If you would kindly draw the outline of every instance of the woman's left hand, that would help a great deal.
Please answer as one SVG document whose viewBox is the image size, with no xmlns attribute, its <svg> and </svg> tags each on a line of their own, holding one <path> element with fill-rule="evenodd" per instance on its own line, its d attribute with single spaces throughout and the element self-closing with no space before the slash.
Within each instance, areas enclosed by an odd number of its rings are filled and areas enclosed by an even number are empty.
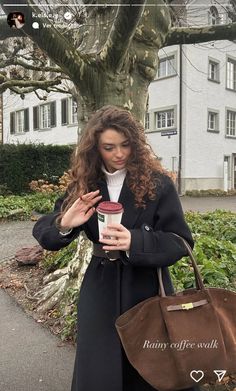
<svg viewBox="0 0 236 391">
<path fill-rule="evenodd" d="M 103 238 L 99 240 L 100 242 L 106 244 L 102 248 L 107 251 L 118 250 L 123 251 L 127 251 L 130 249 L 131 241 L 131 234 L 129 230 L 125 228 L 122 224 L 114 223 L 112 223 L 107 226 L 107 229 L 104 229 L 101 233 L 102 235 L 116 237 L 113 239 L 109 239 Z"/>
</svg>

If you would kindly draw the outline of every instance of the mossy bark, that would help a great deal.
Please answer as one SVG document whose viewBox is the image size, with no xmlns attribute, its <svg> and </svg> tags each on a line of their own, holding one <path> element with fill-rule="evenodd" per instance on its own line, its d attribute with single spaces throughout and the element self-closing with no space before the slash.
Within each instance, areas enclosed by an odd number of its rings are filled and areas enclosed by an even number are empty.
<svg viewBox="0 0 236 391">
<path fill-rule="evenodd" d="M 37 312 L 44 313 L 54 308 L 58 308 L 63 299 L 65 309 L 68 304 L 66 300 L 66 291 L 70 288 L 77 289 L 79 290 L 81 284 L 86 270 L 92 255 L 92 247 L 91 243 L 83 233 L 79 235 L 78 243 L 78 247 L 76 252 L 74 256 L 69 263 L 68 266 L 62 269 L 59 269 L 47 275 L 43 280 L 43 288 L 39 291 L 31 298 L 37 302 Z"/>
</svg>

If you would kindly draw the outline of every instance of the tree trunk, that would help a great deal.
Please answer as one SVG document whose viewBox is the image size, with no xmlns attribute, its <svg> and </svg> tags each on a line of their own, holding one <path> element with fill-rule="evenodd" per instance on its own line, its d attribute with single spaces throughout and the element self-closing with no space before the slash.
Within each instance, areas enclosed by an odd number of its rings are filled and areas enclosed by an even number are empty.
<svg viewBox="0 0 236 391">
<path fill-rule="evenodd" d="M 79 75 L 75 73 L 71 75 L 73 82 L 80 94 L 80 103 L 83 102 L 82 109 L 84 115 L 79 116 L 86 122 L 93 112 L 105 105 L 116 105 L 124 108 L 130 110 L 135 117 L 143 123 L 146 109 L 149 83 L 155 78 L 158 66 L 158 51 L 162 47 L 169 30 L 171 23 L 170 12 L 162 0 L 154 1 L 157 7 L 147 6 L 142 14 L 137 27 L 133 32 L 132 39 L 126 48 L 122 47 L 122 40 L 127 36 L 127 27 L 124 20 L 124 16 L 118 28 L 120 36 L 119 42 L 117 44 L 117 38 L 108 27 L 110 20 L 113 20 L 116 11 L 116 7 L 108 7 L 98 11 L 90 12 L 88 19 L 88 27 L 81 29 L 80 33 L 86 37 L 78 48 L 79 51 L 86 53 L 87 57 Z M 80 122 L 79 128 L 83 129 L 84 122 Z M 116 50 L 118 54 L 114 50 L 113 45 L 117 45 Z M 119 61 L 118 56 L 122 57 L 122 61 Z"/>
<path fill-rule="evenodd" d="M 77 250 L 73 258 L 65 268 L 56 270 L 56 271 L 46 276 L 43 280 L 44 287 L 31 298 L 37 301 L 37 312 L 44 313 L 52 309 L 59 306 L 62 300 L 65 302 L 65 309 L 67 305 L 65 298 L 67 289 L 72 288 L 79 290 L 87 267 L 91 258 L 92 254 L 92 247 L 91 242 L 87 239 L 86 235 L 82 232 L 79 237 Z"/>
</svg>

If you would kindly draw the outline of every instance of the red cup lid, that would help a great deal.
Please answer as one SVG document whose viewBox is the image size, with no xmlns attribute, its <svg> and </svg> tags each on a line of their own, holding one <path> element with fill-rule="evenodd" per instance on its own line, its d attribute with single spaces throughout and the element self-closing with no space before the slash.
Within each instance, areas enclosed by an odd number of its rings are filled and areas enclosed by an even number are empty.
<svg viewBox="0 0 236 391">
<path fill-rule="evenodd" d="M 109 201 L 104 201 L 100 203 L 99 204 L 96 210 L 97 212 L 109 214 L 117 214 L 123 212 L 123 206 L 121 203 Z"/>
</svg>

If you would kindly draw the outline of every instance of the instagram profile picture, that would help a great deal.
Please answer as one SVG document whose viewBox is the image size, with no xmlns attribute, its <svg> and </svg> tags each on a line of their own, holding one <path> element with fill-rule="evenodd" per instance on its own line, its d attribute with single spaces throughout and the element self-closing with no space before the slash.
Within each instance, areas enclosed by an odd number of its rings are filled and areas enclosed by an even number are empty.
<svg viewBox="0 0 236 391">
<path fill-rule="evenodd" d="M 12 28 L 16 28 L 19 29 L 23 27 L 25 23 L 25 18 L 23 13 L 21 12 L 12 12 L 8 14 L 7 21 L 8 25 Z"/>
</svg>

